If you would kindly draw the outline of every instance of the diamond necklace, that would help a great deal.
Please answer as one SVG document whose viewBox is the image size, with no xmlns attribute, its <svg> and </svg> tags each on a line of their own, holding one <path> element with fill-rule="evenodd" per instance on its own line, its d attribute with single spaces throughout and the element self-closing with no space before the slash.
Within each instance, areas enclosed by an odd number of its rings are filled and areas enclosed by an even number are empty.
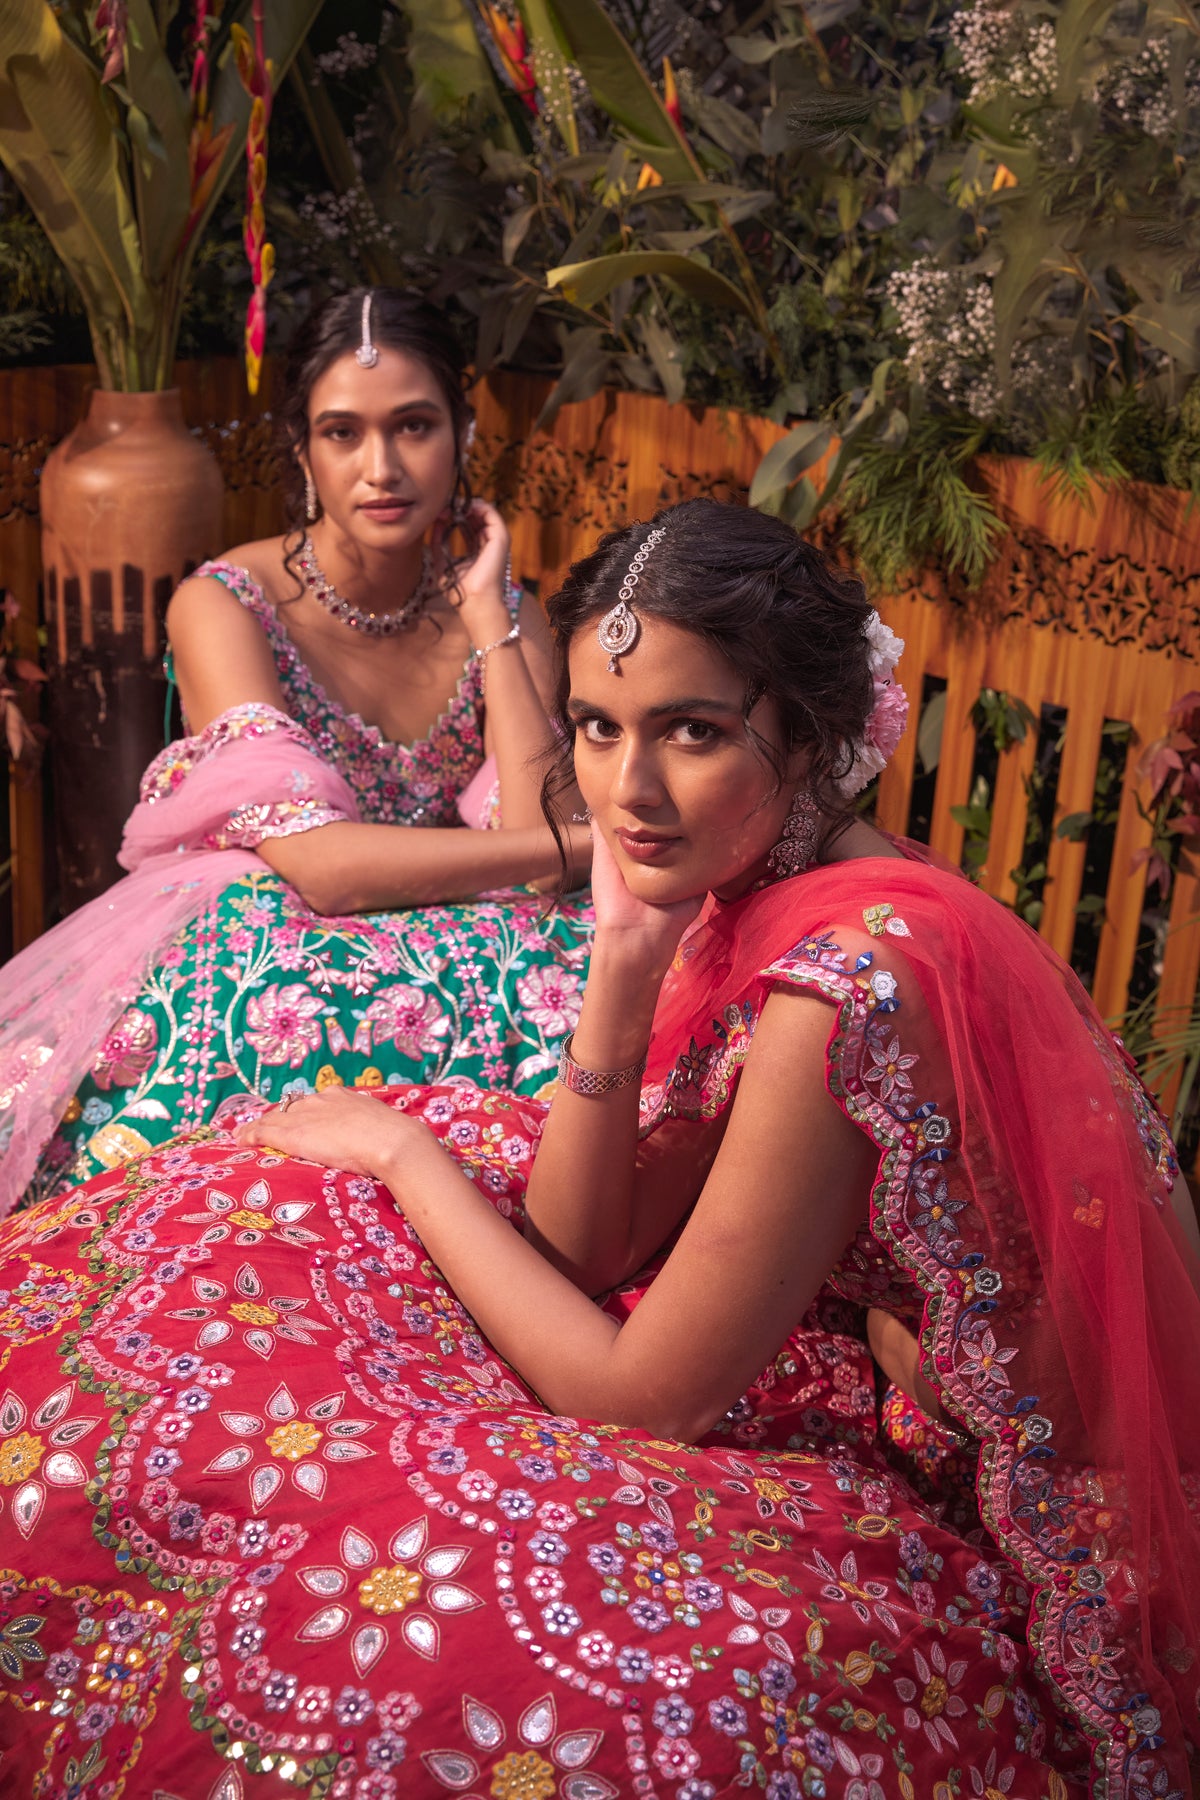
<svg viewBox="0 0 1200 1800">
<path fill-rule="evenodd" d="M 370 636 L 385 637 L 397 634 L 415 624 L 423 615 L 439 587 L 434 577 L 433 558 L 427 546 L 423 551 L 420 576 L 415 590 L 403 606 L 392 612 L 377 613 L 358 607 L 340 595 L 322 572 L 310 537 L 306 537 L 299 553 L 298 564 L 305 587 L 325 610 L 355 630 Z"/>
</svg>

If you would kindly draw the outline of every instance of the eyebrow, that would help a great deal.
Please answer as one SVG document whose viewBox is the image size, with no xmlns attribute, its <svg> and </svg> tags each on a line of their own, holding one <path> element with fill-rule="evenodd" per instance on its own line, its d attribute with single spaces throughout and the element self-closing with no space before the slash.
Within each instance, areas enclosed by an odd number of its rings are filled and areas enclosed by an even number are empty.
<svg viewBox="0 0 1200 1800">
<path fill-rule="evenodd" d="M 727 714 L 740 711 L 737 704 L 699 696 L 685 696 L 648 709 L 647 716 L 653 718 L 679 714 L 694 715 L 700 713 Z M 606 707 L 573 696 L 567 702 L 568 713 L 593 713 L 606 716 Z"/>
<path fill-rule="evenodd" d="M 437 400 L 430 398 L 402 403 L 393 408 L 390 416 L 395 417 L 414 411 L 439 412 L 442 410 Z M 312 426 L 334 420 L 357 420 L 362 416 L 352 409 L 325 409 L 312 420 Z"/>
</svg>

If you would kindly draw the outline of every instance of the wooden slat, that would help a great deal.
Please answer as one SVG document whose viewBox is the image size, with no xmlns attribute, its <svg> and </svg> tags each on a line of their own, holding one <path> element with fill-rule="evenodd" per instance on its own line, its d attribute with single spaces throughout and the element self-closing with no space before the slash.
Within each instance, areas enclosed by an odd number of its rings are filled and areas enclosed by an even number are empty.
<svg viewBox="0 0 1200 1800">
<path fill-rule="evenodd" d="M 1011 905 L 1017 891 L 1010 872 L 1023 862 L 1028 809 L 1026 784 L 1034 769 L 1038 751 L 1040 711 L 1046 694 L 1053 643 L 1050 633 L 1006 628 L 998 645 L 994 646 L 995 661 L 989 658 L 988 685 L 1022 699 L 1035 716 L 1023 742 L 1011 746 L 1000 757 L 992 804 L 993 816 L 987 860 L 981 876 L 981 886 L 1003 902 Z"/>
<path fill-rule="evenodd" d="M 970 794 L 977 736 L 969 716 L 980 689 L 987 644 L 981 635 L 957 632 L 950 642 L 944 670 L 948 684 L 944 728 L 935 791 L 930 847 L 956 864 L 961 860 L 964 828 L 951 817 L 951 807 L 967 804 Z"/>
<path fill-rule="evenodd" d="M 1105 691 L 1095 680 L 1090 658 L 1080 658 L 1073 667 L 1071 679 L 1060 689 L 1060 703 L 1067 708 L 1067 721 L 1054 810 L 1055 826 L 1066 816 L 1092 811 L 1105 709 Z M 1065 960 L 1070 960 L 1087 851 L 1086 838 L 1072 840 L 1053 835 L 1048 853 L 1045 902 L 1039 931 Z"/>
<path fill-rule="evenodd" d="M 948 810 L 969 800 L 976 743 L 967 715 L 984 683 L 1023 699 L 1036 714 L 1044 702 L 1064 705 L 1069 716 L 1055 815 L 1090 810 L 1103 722 L 1125 718 L 1138 735 L 1127 759 L 1094 986 L 1100 1010 L 1112 1015 L 1125 1006 L 1146 880 L 1129 862 L 1149 835 L 1138 813 L 1136 768 L 1146 742 L 1162 733 L 1171 700 L 1198 682 L 1191 657 L 1200 647 L 1195 588 L 1200 568 L 1200 527 L 1180 497 L 1147 488 L 1110 496 L 1090 514 L 1048 492 L 1029 463 L 996 460 L 983 471 L 1002 514 L 1024 524 L 1023 563 L 1011 539 L 979 602 L 950 594 L 937 576 L 878 605 L 908 646 L 898 674 L 909 689 L 913 714 L 896 757 L 880 782 L 876 818 L 888 829 L 904 831 L 909 824 L 922 684 L 932 674 L 948 682 L 947 710 L 934 804 L 932 846 L 957 862 L 963 835 Z M 533 429 L 549 384 L 499 372 L 473 389 L 488 490 L 500 494 L 512 534 L 514 571 L 548 593 L 601 532 L 697 491 L 743 499 L 753 471 L 783 428 L 745 415 L 667 406 L 651 395 L 606 392 L 561 410 L 549 432 Z M 33 649 L 39 622 L 40 550 L 32 467 L 80 414 L 90 370 L 77 368 L 0 372 L 0 443 L 39 445 L 23 490 L 19 470 L 7 480 L 24 497 L 0 519 L 0 577 L 22 601 L 21 645 Z M 266 460 L 264 412 L 278 397 L 278 370 L 268 364 L 263 395 L 250 404 L 236 359 L 179 367 L 188 421 L 217 434 L 219 454 L 230 480 L 225 521 L 230 546 L 281 529 L 280 501 Z M 1001 756 L 992 802 L 992 833 L 982 883 L 1001 900 L 1013 899 L 1010 871 L 1024 859 L 1027 778 L 1038 755 L 1034 734 Z M 16 850 L 15 941 L 29 941 L 42 922 L 41 804 L 37 790 L 10 784 L 9 807 Z M 1190 1007 L 1200 967 L 1200 879 L 1185 873 L 1177 881 L 1162 981 L 1162 1015 Z M 1059 841 L 1052 846 L 1042 931 L 1061 951 L 1069 953 L 1086 847 Z M 1034 540 L 1062 551 L 1062 588 L 1038 584 L 1028 546 Z M 1116 559 L 1093 564 L 1096 585 L 1081 613 L 1081 559 Z"/>
<path fill-rule="evenodd" d="M 1114 664 L 1108 715 L 1131 723 L 1135 735 L 1126 756 L 1105 909 L 1093 987 L 1097 1007 L 1106 1018 L 1118 1017 L 1126 1008 L 1145 899 L 1146 871 L 1144 862 L 1135 865 L 1136 854 L 1149 846 L 1151 832 L 1139 809 L 1137 767 L 1146 744 L 1161 731 L 1173 695 L 1171 687 L 1162 693 L 1164 671 L 1156 665 L 1160 659 L 1132 656 Z"/>
</svg>

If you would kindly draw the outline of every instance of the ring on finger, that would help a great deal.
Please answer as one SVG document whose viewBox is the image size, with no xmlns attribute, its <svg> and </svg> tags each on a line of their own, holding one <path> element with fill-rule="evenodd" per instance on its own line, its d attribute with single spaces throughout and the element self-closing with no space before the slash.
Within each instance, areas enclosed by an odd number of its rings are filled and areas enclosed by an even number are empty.
<svg viewBox="0 0 1200 1800">
<path fill-rule="evenodd" d="M 277 1104 L 277 1109 L 281 1112 L 286 1112 L 295 1102 L 300 1097 L 294 1090 L 284 1095 Z"/>
</svg>

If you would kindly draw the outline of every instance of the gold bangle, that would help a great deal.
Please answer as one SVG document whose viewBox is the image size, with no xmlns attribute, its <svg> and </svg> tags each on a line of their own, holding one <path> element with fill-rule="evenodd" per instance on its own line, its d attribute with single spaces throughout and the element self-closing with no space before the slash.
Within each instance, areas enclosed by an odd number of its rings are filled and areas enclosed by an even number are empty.
<svg viewBox="0 0 1200 1800">
<path fill-rule="evenodd" d="M 619 1090 L 640 1079 L 646 1069 L 647 1059 L 644 1055 L 640 1061 L 623 1069 L 614 1071 L 592 1071 L 578 1064 L 571 1055 L 572 1033 L 563 1043 L 560 1052 L 558 1079 L 569 1091 L 587 1097 L 599 1097 Z"/>
</svg>

